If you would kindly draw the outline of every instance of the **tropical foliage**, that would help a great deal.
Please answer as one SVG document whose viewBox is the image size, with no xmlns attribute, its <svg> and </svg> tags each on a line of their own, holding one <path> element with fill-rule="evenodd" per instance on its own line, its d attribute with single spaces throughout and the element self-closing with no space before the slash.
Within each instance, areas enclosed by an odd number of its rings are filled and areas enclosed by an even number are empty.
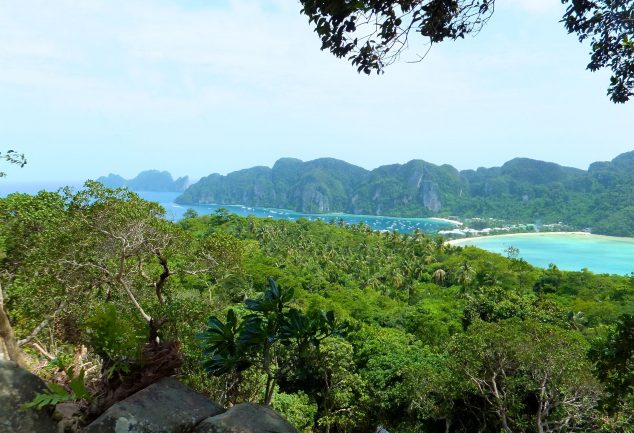
<svg viewBox="0 0 634 433">
<path fill-rule="evenodd" d="M 83 191 L 10 196 L 0 201 L 2 285 L 2 340 L 23 355 L 25 365 L 48 358 L 47 371 L 56 372 L 61 360 L 73 359 L 82 345 L 88 347 L 82 364 L 99 366 L 84 377 L 88 384 L 106 382 L 110 387 L 89 386 L 97 405 L 134 389 L 134 382 L 158 377 L 178 366 L 182 381 L 226 405 L 247 400 L 269 403 L 305 432 L 374 432 L 379 425 L 397 432 L 558 432 L 579 431 L 632 432 L 632 315 L 634 311 L 634 281 L 633 277 L 535 268 L 512 254 L 508 258 L 471 247 L 456 247 L 424 234 L 375 233 L 364 225 L 243 218 L 222 211 L 201 218 L 192 213 L 178 224 L 164 220 L 161 208 L 127 192 L 89 183 Z"/>
</svg>

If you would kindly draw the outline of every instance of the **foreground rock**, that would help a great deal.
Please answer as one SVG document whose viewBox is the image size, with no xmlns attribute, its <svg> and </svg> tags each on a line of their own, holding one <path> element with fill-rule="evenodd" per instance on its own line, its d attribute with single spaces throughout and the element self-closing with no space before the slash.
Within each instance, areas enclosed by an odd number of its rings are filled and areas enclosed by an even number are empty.
<svg viewBox="0 0 634 433">
<path fill-rule="evenodd" d="M 182 433 L 189 432 L 198 424 L 207 418 L 223 413 L 225 409 L 220 406 L 188 388 L 173 378 L 165 378 L 136 393 L 111 407 L 84 429 L 84 433 Z"/>
<path fill-rule="evenodd" d="M 267 406 L 262 406 L 250 403 L 245 403 L 234 406 L 224 413 L 205 420 L 198 425 L 192 433 L 299 433 L 297 430 L 271 408 Z"/>
<path fill-rule="evenodd" d="M 57 423 L 57 433 L 64 433 L 68 432 L 73 433 L 77 432 L 82 424 L 83 413 L 79 404 L 70 402 L 56 404 L 52 417 Z"/>
<path fill-rule="evenodd" d="M 25 403 L 32 401 L 35 395 L 47 389 L 43 381 L 38 377 L 19 367 L 13 362 L 0 360 L 0 432 L 21 433 L 56 433 L 56 424 L 47 412 L 33 409 L 21 410 L 21 406 Z"/>
</svg>

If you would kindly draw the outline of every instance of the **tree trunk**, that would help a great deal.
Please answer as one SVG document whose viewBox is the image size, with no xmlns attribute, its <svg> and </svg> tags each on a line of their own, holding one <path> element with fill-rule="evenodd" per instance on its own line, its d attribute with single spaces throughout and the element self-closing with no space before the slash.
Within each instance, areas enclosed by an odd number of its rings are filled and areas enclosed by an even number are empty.
<svg viewBox="0 0 634 433">
<path fill-rule="evenodd" d="M 275 383 L 275 378 L 271 370 L 271 348 L 269 344 L 265 342 L 265 345 L 263 353 L 263 370 L 265 371 L 267 378 L 265 390 L 265 394 L 264 405 L 270 405 L 272 399 Z"/>
<path fill-rule="evenodd" d="M 506 433 L 512 433 L 512 431 L 508 424 L 508 422 L 507 417 L 505 412 L 501 412 L 500 414 L 503 428 Z"/>
<path fill-rule="evenodd" d="M 9 358 L 8 351 L 4 342 L 4 339 L 0 338 L 0 360 L 3 361 L 9 360 Z"/>
<path fill-rule="evenodd" d="M 4 308 L 4 300 L 1 285 L 0 288 L 0 350 L 3 345 L 10 360 L 15 362 L 22 367 L 26 367 L 26 361 L 22 352 L 17 343 L 14 332 L 7 314 Z"/>
<path fill-rule="evenodd" d="M 546 414 L 546 405 L 545 401 L 546 395 L 546 387 L 547 377 L 546 375 L 541 384 L 540 391 L 540 396 L 538 402 L 538 406 L 536 420 L 537 433 L 544 433 L 544 418 Z"/>
<path fill-rule="evenodd" d="M 274 378 L 270 375 L 267 374 L 267 380 L 265 392 L 265 397 L 264 404 L 266 405 L 270 405 L 272 400 L 275 382 L 274 383 Z"/>
</svg>

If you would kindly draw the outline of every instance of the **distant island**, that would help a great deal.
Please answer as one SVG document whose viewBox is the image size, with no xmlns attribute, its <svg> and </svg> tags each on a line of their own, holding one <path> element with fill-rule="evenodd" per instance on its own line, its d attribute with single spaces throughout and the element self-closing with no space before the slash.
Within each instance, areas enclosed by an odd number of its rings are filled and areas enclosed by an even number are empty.
<svg viewBox="0 0 634 433">
<path fill-rule="evenodd" d="M 413 160 L 405 164 L 388 165 L 369 170 L 333 158 L 324 158 L 306 162 L 297 159 L 285 158 L 278 160 L 272 168 L 260 166 L 234 172 L 227 175 L 211 174 L 191 186 L 175 201 L 180 204 L 238 204 L 261 207 L 282 208 L 304 213 L 323 213 L 342 212 L 354 214 L 385 215 L 405 217 L 425 217 L 494 218 L 540 225 L 563 223 L 572 228 L 590 230 L 594 233 L 622 236 L 634 236 L 634 151 L 620 155 L 609 162 L 595 162 L 586 170 L 562 166 L 554 163 L 518 157 L 498 167 L 459 171 L 450 165 L 437 165 L 421 160 Z"/>
<path fill-rule="evenodd" d="M 181 177 L 175 180 L 169 172 L 156 170 L 148 170 L 140 173 L 133 179 L 128 180 L 119 175 L 111 173 L 107 176 L 98 177 L 97 181 L 102 183 L 109 188 L 117 188 L 126 187 L 134 191 L 171 192 L 183 192 L 189 186 L 189 180 L 188 176 Z"/>
</svg>

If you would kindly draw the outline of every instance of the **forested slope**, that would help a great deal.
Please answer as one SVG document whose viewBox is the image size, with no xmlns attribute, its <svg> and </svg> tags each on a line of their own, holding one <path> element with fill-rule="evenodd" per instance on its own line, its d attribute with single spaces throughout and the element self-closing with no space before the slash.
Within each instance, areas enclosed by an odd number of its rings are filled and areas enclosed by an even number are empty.
<svg viewBox="0 0 634 433">
<path fill-rule="evenodd" d="M 177 200 L 180 204 L 236 204 L 290 209 L 306 213 L 344 212 L 356 214 L 370 214 L 413 217 L 446 216 L 497 218 L 516 222 L 563 223 L 580 229 L 589 228 L 596 233 L 626 236 L 634 235 L 634 151 L 619 156 L 612 161 L 593 163 L 587 170 L 565 167 L 556 164 L 523 158 L 514 159 L 499 167 L 459 171 L 448 165 L 439 166 L 420 160 L 414 160 L 402 165 L 398 164 L 383 166 L 371 171 L 333 159 L 321 159 L 305 162 L 294 159 L 281 159 L 272 168 L 258 167 L 243 170 L 224 176 L 214 174 L 189 187 Z"/>
<path fill-rule="evenodd" d="M 540 432 L 544 431 L 631 432 L 634 342 L 631 337 L 634 321 L 634 280 L 630 277 L 534 268 L 522 260 L 503 257 L 471 247 L 454 247 L 419 233 L 408 235 L 372 232 L 365 225 L 345 226 L 300 220 L 295 222 L 239 217 L 221 211 L 212 216 L 186 218 L 177 224 L 165 220 L 161 208 L 124 191 L 115 192 L 90 183 L 84 192 L 42 193 L 35 197 L 17 194 L 0 200 L 1 283 L 4 296 L 2 339 L 9 338 L 8 324 L 27 362 L 61 383 L 79 355 L 97 407 L 145 378 L 171 374 L 176 366 L 183 381 L 223 403 L 267 400 L 304 432 L 374 432 L 379 424 L 397 432 Z"/>
</svg>

